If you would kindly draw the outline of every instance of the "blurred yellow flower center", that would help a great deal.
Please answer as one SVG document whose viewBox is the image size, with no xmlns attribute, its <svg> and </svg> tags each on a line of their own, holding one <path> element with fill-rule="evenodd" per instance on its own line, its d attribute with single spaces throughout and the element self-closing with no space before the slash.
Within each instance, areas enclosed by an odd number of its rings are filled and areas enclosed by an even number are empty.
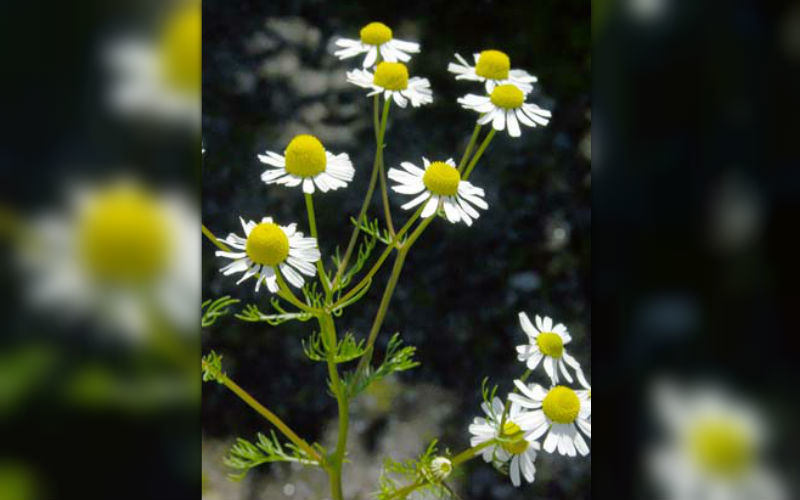
<svg viewBox="0 0 800 500">
<path fill-rule="evenodd" d="M 100 280 L 128 284 L 145 282 L 159 276 L 168 264 L 171 244 L 170 230 L 166 215 L 156 199 L 146 192 L 130 185 L 113 188 L 98 195 L 78 224 L 78 245 L 84 262 L 90 273 Z"/>
<path fill-rule="evenodd" d="M 550 390 L 543 400 L 543 410 L 545 414 L 551 421 L 562 424 L 566 424 L 574 422 L 579 413 L 580 407 L 580 401 L 576 393 L 571 389 L 564 386 L 556 386 Z"/>
<path fill-rule="evenodd" d="M 388 90 L 405 90 L 408 85 L 408 79 L 409 77 L 407 68 L 403 63 L 385 62 L 380 62 L 377 67 L 373 79 L 374 84 Z"/>
<path fill-rule="evenodd" d="M 274 266 L 284 261 L 287 257 L 289 253 L 289 242 L 288 238 L 282 229 L 277 225 L 273 223 L 260 223 L 254 227 L 248 236 L 246 242 L 246 252 L 250 259 L 256 263 L 269 266 Z"/>
<path fill-rule="evenodd" d="M 160 52 L 163 71 L 168 83 L 180 91 L 199 95 L 201 87 L 201 69 L 202 65 L 201 46 L 201 11 L 200 2 L 187 2 L 187 4 L 174 10 L 164 27 L 160 37 L 161 48 Z"/>
<path fill-rule="evenodd" d="M 518 88 L 511 84 L 509 84 L 496 86 L 490 95 L 490 99 L 493 104 L 501 108 L 510 109 L 515 109 L 521 107 L 524 101 L 524 93 Z"/>
<path fill-rule="evenodd" d="M 712 474 L 729 477 L 734 477 L 742 473 L 750 463 L 753 457 L 752 444 L 742 428 L 734 423 L 721 419 L 705 421 L 695 425 L 689 435 L 690 449 L 699 465 Z"/>
<path fill-rule="evenodd" d="M 537 345 L 542 353 L 553 358 L 560 358 L 563 353 L 563 342 L 561 338 L 558 334 L 550 332 L 541 333 L 536 339 Z"/>
<path fill-rule="evenodd" d="M 360 31 L 360 38 L 363 43 L 377 46 L 387 42 L 392 39 L 393 34 L 391 29 L 383 23 L 377 22 L 372 22 L 363 27 Z"/>
<path fill-rule="evenodd" d="M 287 147 L 285 153 L 286 168 L 287 172 L 300 177 L 313 177 L 320 173 L 325 171 L 327 162 L 326 153 L 322 144 L 316 137 L 309 135 L 299 135 L 294 137 Z"/>
<path fill-rule="evenodd" d="M 437 195 L 452 196 L 457 193 L 459 184 L 461 179 L 460 174 L 456 168 L 444 162 L 432 162 L 425 171 L 423 178 L 423 182 L 428 190 Z"/>
<path fill-rule="evenodd" d="M 477 75 L 492 80 L 502 80 L 508 78 L 510 67 L 510 59 L 505 53 L 495 50 L 485 50 L 480 53 L 475 69 Z"/>
<path fill-rule="evenodd" d="M 525 440 L 523 434 L 516 437 L 512 437 L 521 432 L 521 428 L 515 423 L 509 420 L 508 420 L 503 424 L 502 437 L 507 441 L 501 441 L 501 447 L 508 452 L 514 455 L 520 454 L 524 452 L 528 449 L 529 443 Z"/>
</svg>

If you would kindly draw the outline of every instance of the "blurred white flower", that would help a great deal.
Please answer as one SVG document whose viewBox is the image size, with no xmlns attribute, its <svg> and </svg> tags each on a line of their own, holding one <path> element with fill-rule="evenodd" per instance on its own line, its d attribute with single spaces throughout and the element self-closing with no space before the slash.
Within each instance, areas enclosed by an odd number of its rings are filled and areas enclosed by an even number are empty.
<svg viewBox="0 0 800 500">
<path fill-rule="evenodd" d="M 692 388 L 681 388 L 670 382 L 662 381 L 653 390 L 654 407 L 666 431 L 663 441 L 649 450 L 648 461 L 651 477 L 662 493 L 661 498 L 672 500 L 781 500 L 786 498 L 785 490 L 766 465 L 762 456 L 767 430 L 765 423 L 754 407 L 732 397 L 717 387 L 703 386 Z"/>
<path fill-rule="evenodd" d="M 106 327 L 115 329 L 136 340 L 165 327 L 191 331 L 197 322 L 197 310 L 200 299 L 199 283 L 200 247 L 196 232 L 200 222 L 199 215 L 179 193 L 159 193 L 128 179 L 101 185 L 84 185 L 73 190 L 70 203 L 62 213 L 53 213 L 33 219 L 28 225 L 29 244 L 24 247 L 21 257 L 23 266 L 29 273 L 29 294 L 35 306 L 53 308 L 62 313 L 65 320 L 89 315 L 97 319 Z"/>
<path fill-rule="evenodd" d="M 470 446 L 474 447 L 493 440 L 497 442 L 482 449 L 480 453 L 486 462 L 491 462 L 496 468 L 504 468 L 508 463 L 508 471 L 513 485 L 518 487 L 521 483 L 520 476 L 524 477 L 528 483 L 534 482 L 536 469 L 534 465 L 535 458 L 540 446 L 531 435 L 532 428 L 526 414 L 518 404 L 512 402 L 505 422 L 502 421 L 504 406 L 501 400 L 495 396 L 490 405 L 486 402 L 482 403 L 482 408 L 487 418 L 477 417 L 469 427 L 469 431 L 472 435 L 470 442 Z"/>
<path fill-rule="evenodd" d="M 335 44 L 342 48 L 333 53 L 342 60 L 356 56 L 363 53 L 367 54 L 362 63 L 363 68 L 371 67 L 377 62 L 379 53 L 382 60 L 390 62 L 408 62 L 411 58 L 410 53 L 418 53 L 421 49 L 417 43 L 394 39 L 392 29 L 380 22 L 372 22 L 363 27 L 360 31 L 360 40 L 341 38 L 336 40 Z"/>
<path fill-rule="evenodd" d="M 111 72 L 110 88 L 108 94 L 110 104 L 114 110 L 127 116 L 149 119 L 199 129 L 201 114 L 200 92 L 201 82 L 201 13 L 200 2 L 189 0 L 172 7 L 160 31 L 155 37 L 142 34 L 128 35 L 112 41 L 105 55 Z"/>
</svg>

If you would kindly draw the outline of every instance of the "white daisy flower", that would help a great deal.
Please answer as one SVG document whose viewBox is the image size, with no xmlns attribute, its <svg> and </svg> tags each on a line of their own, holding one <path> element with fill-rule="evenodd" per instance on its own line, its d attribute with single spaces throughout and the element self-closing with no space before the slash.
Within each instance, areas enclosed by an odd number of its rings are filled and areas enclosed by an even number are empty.
<svg viewBox="0 0 800 500">
<path fill-rule="evenodd" d="M 491 462 L 497 469 L 504 469 L 508 463 L 508 471 L 513 485 L 518 487 L 521 483 L 521 475 L 529 483 L 533 483 L 536 469 L 534 463 L 537 452 L 540 448 L 539 443 L 529 437 L 531 429 L 527 423 L 526 414 L 519 405 L 512 403 L 505 421 L 501 428 L 502 417 L 504 406 L 500 399 L 495 397 L 490 405 L 484 402 L 481 406 L 487 418 L 477 417 L 469 427 L 469 431 L 472 435 L 470 445 L 474 447 L 492 440 L 498 441 L 482 449 L 480 453 L 487 463 Z"/>
<path fill-rule="evenodd" d="M 70 193 L 70 204 L 51 213 L 34 218 L 27 225 L 30 233 L 29 244 L 21 248 L 21 267 L 30 274 L 28 293 L 34 306 L 54 311 L 68 321 L 89 317 L 96 320 L 106 333 L 119 334 L 130 341 L 143 342 L 158 330 L 153 326 L 153 317 L 163 318 L 169 327 L 188 334 L 194 331 L 197 319 L 196 307 L 200 300 L 199 283 L 200 247 L 195 233 L 201 218 L 184 194 L 173 192 L 157 192 L 128 177 L 105 184 L 76 186 Z"/>
<path fill-rule="evenodd" d="M 484 124 L 491 122 L 494 129 L 500 131 L 507 127 L 509 135 L 518 138 L 521 134 L 519 123 L 530 127 L 545 126 L 549 123 L 551 112 L 541 108 L 535 104 L 525 102 L 527 94 L 514 84 L 502 84 L 495 87 L 488 96 L 484 95 L 469 94 L 457 100 L 466 109 L 470 109 L 482 113 L 477 123 Z"/>
<path fill-rule="evenodd" d="M 770 500 L 782 500 L 788 498 L 785 486 L 770 469 L 763 456 L 768 430 L 759 412 L 752 406 L 713 386 L 682 388 L 665 381 L 656 387 L 654 394 L 655 409 L 664 424 L 666 432 L 662 441 L 649 452 L 648 460 L 651 476 L 660 487 L 664 498 L 670 500 L 747 500 L 751 499 Z"/>
<path fill-rule="evenodd" d="M 433 99 L 430 83 L 426 78 L 415 77 L 409 78 L 408 69 L 404 64 L 395 62 L 380 62 L 373 73 L 367 70 L 357 69 L 347 73 L 347 80 L 355 85 L 373 90 L 367 96 L 383 93 L 385 100 L 393 99 L 395 103 L 401 107 L 405 108 L 408 101 L 415 107 L 432 103 Z"/>
<path fill-rule="evenodd" d="M 244 238 L 232 233 L 222 241 L 237 251 L 216 251 L 217 256 L 234 260 L 220 271 L 227 276 L 236 273 L 244 273 L 238 284 L 255 275 L 256 279 L 255 291 L 259 291 L 261 283 L 265 282 L 270 292 L 275 293 L 279 290 L 276 273 L 278 271 L 295 287 L 302 288 L 304 280 L 301 274 L 312 277 L 316 274 L 315 263 L 321 258 L 316 239 L 304 237 L 303 233 L 296 231 L 296 223 L 285 226 L 276 225 L 270 217 L 264 217 L 259 224 L 253 221 L 246 222 L 241 217 L 240 220 L 245 234 Z"/>
<path fill-rule="evenodd" d="M 303 193 L 314 194 L 315 187 L 324 192 L 345 187 L 353 179 L 355 170 L 349 157 L 346 153 L 336 155 L 326 151 L 322 144 L 316 137 L 309 135 L 298 135 L 291 140 L 283 155 L 268 151 L 263 155 L 258 155 L 259 161 L 274 167 L 267 170 L 261 176 L 262 181 L 268 184 L 280 184 L 292 187 L 302 184 Z"/>
<path fill-rule="evenodd" d="M 474 54 L 475 65 L 471 65 L 459 54 L 455 54 L 458 63 L 450 63 L 447 70 L 455 74 L 457 80 L 467 80 L 485 82 L 486 92 L 491 93 L 496 86 L 504 84 L 514 84 L 526 93 L 532 92 L 533 88 L 531 84 L 536 82 L 538 78 L 520 69 L 510 69 L 510 58 L 504 53 L 497 50 L 487 50 Z"/>
<path fill-rule="evenodd" d="M 357 56 L 363 53 L 367 53 L 361 65 L 365 68 L 373 66 L 377 61 L 379 52 L 382 60 L 390 62 L 408 62 L 411 58 L 410 53 L 417 53 L 421 50 L 419 44 L 411 42 L 394 39 L 392 31 L 388 26 L 379 22 L 372 22 L 360 29 L 360 40 L 341 38 L 335 41 L 336 46 L 343 47 L 334 53 L 341 60 Z"/>
<path fill-rule="evenodd" d="M 201 108 L 200 100 L 201 82 L 201 11 L 200 2 L 187 2 L 175 8 L 166 17 L 166 21 L 155 39 L 142 34 L 132 35 L 110 42 L 108 51 L 104 54 L 111 73 L 108 98 L 111 106 L 115 111 L 132 117 L 149 119 L 196 128 L 200 128 Z"/>
<path fill-rule="evenodd" d="M 591 399 L 589 390 L 575 390 L 559 385 L 553 387 L 548 391 L 538 384 L 525 385 L 521 380 L 514 381 L 521 394 L 510 394 L 509 399 L 524 408 L 535 410 L 519 418 L 525 426 L 532 430 L 528 436 L 531 439 L 537 439 L 546 434 L 542 448 L 550 454 L 557 450 L 559 454 L 574 457 L 577 452 L 584 456 L 591 451 L 578 429 L 591 439 Z"/>
<path fill-rule="evenodd" d="M 564 345 L 571 341 L 571 337 L 567 330 L 566 326 L 560 323 L 555 325 L 550 317 L 535 316 L 536 328 L 531 322 L 526 313 L 520 311 L 519 318 L 521 327 L 529 339 L 529 343 L 517 346 L 518 359 L 526 364 L 530 370 L 535 370 L 539 363 L 543 361 L 543 367 L 554 386 L 559 382 L 559 370 L 569 384 L 574 381 L 567 369 L 567 364 L 575 371 L 580 383 L 583 387 L 588 388 L 589 384 L 586 380 L 579 363 L 575 358 L 566 352 Z"/>
<path fill-rule="evenodd" d="M 479 213 L 473 206 L 483 209 L 488 209 L 488 205 L 483 198 L 484 190 L 471 184 L 467 181 L 461 180 L 461 176 L 452 157 L 445 162 L 438 161 L 430 163 L 428 159 L 423 157 L 424 170 L 407 161 L 400 164 L 404 169 L 390 168 L 387 174 L 388 178 L 398 183 L 392 186 L 392 190 L 398 193 L 417 196 L 402 206 L 405 211 L 428 201 L 421 214 L 421 218 L 428 218 L 436 213 L 441 201 L 447 220 L 453 223 L 461 221 L 470 226 L 473 220 L 479 218 Z"/>
</svg>

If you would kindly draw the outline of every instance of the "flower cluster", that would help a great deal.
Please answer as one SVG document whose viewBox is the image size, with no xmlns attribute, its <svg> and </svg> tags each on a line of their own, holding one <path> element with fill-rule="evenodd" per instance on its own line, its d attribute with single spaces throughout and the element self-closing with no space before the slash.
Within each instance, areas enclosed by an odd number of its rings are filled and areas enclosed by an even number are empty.
<svg viewBox="0 0 800 500">
<path fill-rule="evenodd" d="M 320 328 L 303 347 L 307 358 L 328 364 L 330 394 L 337 398 L 341 426 L 335 452 L 329 453 L 319 445 L 309 445 L 271 412 L 259 411 L 291 441 L 292 455 L 284 453 L 277 438 L 260 437 L 257 445 L 242 439 L 232 451 L 228 464 L 243 471 L 272 461 L 292 461 L 324 467 L 331 476 L 332 498 L 342 500 L 341 475 L 345 460 L 349 401 L 374 382 L 392 373 L 417 367 L 413 346 L 403 346 L 397 334 L 389 341 L 383 361 L 376 367 L 371 366 L 374 345 L 408 252 L 435 217 L 471 226 L 488 207 L 484 190 L 469 181 L 469 177 L 497 131 L 507 129 L 511 137 L 521 136 L 520 124 L 532 127 L 548 125 L 550 112 L 526 101 L 538 79 L 521 69 L 511 69 L 508 55 L 494 49 L 475 54 L 474 67 L 458 54 L 447 69 L 459 80 L 483 81 L 486 95 L 468 94 L 457 101 L 480 114 L 469 142 L 458 163 L 448 151 L 438 151 L 418 164 L 402 160 L 396 168 L 384 166 L 385 136 L 391 106 L 418 108 L 433 103 L 433 92 L 427 78 L 411 76 L 407 64 L 420 50 L 419 44 L 396 39 L 391 28 L 376 21 L 363 27 L 359 39 L 337 39 L 334 55 L 343 60 L 363 55 L 360 67 L 347 72 L 347 81 L 366 91 L 374 106 L 375 157 L 368 188 L 345 252 L 332 255 L 333 269 L 328 268 L 319 247 L 313 198 L 349 186 L 357 172 L 347 153 L 330 153 L 319 139 L 309 134 L 296 135 L 281 152 L 267 151 L 256 158 L 268 167 L 261 175 L 262 182 L 302 190 L 308 214 L 309 238 L 297 230 L 297 224 L 280 225 L 267 216 L 257 222 L 240 219 L 244 235 L 231 234 L 220 240 L 206 234 L 218 248 L 216 255 L 231 260 L 220 270 L 224 275 L 241 274 L 240 283 L 254 277 L 256 293 L 265 283 L 276 314 L 262 314 L 255 305 L 236 316 L 247 321 L 264 321 L 274 325 L 293 320 L 317 320 Z M 565 326 L 536 315 L 535 324 L 522 312 L 519 319 L 529 342 L 517 347 L 518 358 L 529 370 L 515 382 L 516 390 L 504 401 L 484 391 L 483 417 L 476 418 L 470 427 L 472 448 L 458 455 L 437 456 L 436 440 L 417 461 L 388 462 L 381 477 L 379 498 L 396 500 L 422 488 L 438 495 L 450 490 L 444 480 L 465 461 L 478 455 L 510 475 L 513 485 L 534 481 L 537 451 L 573 456 L 590 453 L 584 436 L 591 437 L 591 399 L 589 385 L 578 361 L 563 348 L 572 340 Z M 367 339 L 359 341 L 353 333 L 337 336 L 336 317 L 366 294 L 387 257 L 396 251 L 397 257 Z M 409 197 L 400 208 L 413 211 L 401 229 L 394 229 L 389 192 Z M 380 189 L 386 230 L 366 216 L 376 190 Z M 525 382 L 540 365 L 550 381 L 546 387 Z M 378 241 L 386 245 L 380 258 L 358 279 Z M 213 323 L 228 303 L 224 299 L 209 306 L 209 322 Z M 226 376 L 215 375 L 216 380 L 240 394 L 240 389 Z M 339 365 L 358 359 L 358 364 L 352 372 L 339 373 Z M 573 389 L 559 382 L 571 383 L 576 379 L 584 389 Z M 493 123 L 478 146 L 483 125 Z M 360 232 L 364 234 L 364 242 L 356 248 Z M 302 296 L 298 298 L 292 287 L 300 289 Z M 211 358 L 203 365 L 216 367 Z M 398 475 L 406 481 L 404 486 L 397 482 Z M 285 308 L 280 299 L 294 306 Z"/>
<path fill-rule="evenodd" d="M 572 457 L 589 455 L 589 447 L 583 436 L 591 437 L 591 389 L 579 364 L 563 347 L 572 340 L 564 324 L 554 324 L 551 318 L 535 316 L 536 327 L 522 311 L 519 316 L 522 329 L 528 338 L 528 343 L 517 347 L 518 359 L 526 365 L 529 371 L 520 379 L 514 381 L 517 390 L 509 395 L 506 404 L 493 394 L 486 396 L 482 407 L 485 417 L 476 417 L 470 426 L 471 446 L 480 450 L 482 457 L 500 470 L 509 473 L 513 486 L 520 486 L 522 477 L 533 483 L 536 469 L 534 463 L 538 450 Z M 549 385 L 526 384 L 525 380 L 538 366 L 542 366 L 549 380 Z M 575 389 L 559 384 L 559 371 L 569 383 L 573 380 L 567 366 L 574 371 L 583 389 Z M 538 440 L 544 438 L 541 445 Z"/>
</svg>

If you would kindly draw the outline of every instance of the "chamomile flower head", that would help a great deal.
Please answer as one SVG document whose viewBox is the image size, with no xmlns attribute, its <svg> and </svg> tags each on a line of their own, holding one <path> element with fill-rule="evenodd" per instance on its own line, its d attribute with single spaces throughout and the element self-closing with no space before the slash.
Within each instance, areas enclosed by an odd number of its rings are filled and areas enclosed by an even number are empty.
<svg viewBox="0 0 800 500">
<path fill-rule="evenodd" d="M 374 72 L 362 69 L 357 69 L 347 73 L 347 80 L 355 85 L 372 90 L 366 96 L 371 96 L 382 93 L 387 100 L 393 99 L 396 104 L 404 108 L 409 101 L 414 108 L 426 104 L 433 103 L 432 91 L 428 79 L 417 77 L 410 77 L 406 65 L 399 62 L 380 62 Z"/>
<path fill-rule="evenodd" d="M 509 56 L 499 50 L 485 50 L 479 53 L 474 54 L 474 65 L 470 65 L 461 55 L 455 54 L 457 62 L 448 64 L 448 71 L 455 74 L 457 80 L 467 80 L 485 82 L 486 93 L 491 93 L 497 85 L 510 84 L 516 85 L 527 94 L 534 89 L 532 85 L 538 78 L 520 69 L 511 69 Z"/>
<path fill-rule="evenodd" d="M 277 272 L 294 286 L 301 289 L 304 284 L 303 274 L 312 278 L 316 272 L 315 263 L 321 258 L 316 239 L 304 237 L 302 233 L 297 231 L 295 223 L 284 226 L 277 225 L 270 217 L 265 217 L 258 223 L 240 219 L 244 232 L 244 237 L 231 233 L 223 240 L 233 251 L 217 251 L 216 256 L 234 260 L 222 268 L 221 272 L 226 275 L 237 273 L 244 273 L 238 284 L 252 277 L 256 277 L 255 291 L 259 291 L 262 282 L 266 283 L 269 292 L 276 293 L 279 289 Z"/>
<path fill-rule="evenodd" d="M 362 63 L 363 68 L 372 67 L 378 60 L 379 53 L 382 61 L 395 62 L 408 62 L 411 58 L 410 53 L 417 53 L 421 50 L 419 44 L 393 38 L 393 30 L 381 22 L 372 22 L 360 29 L 360 36 L 358 40 L 342 38 L 336 40 L 335 43 L 340 49 L 334 52 L 335 56 L 342 60 L 363 54 L 367 54 Z"/>
<path fill-rule="evenodd" d="M 529 417 L 518 404 L 512 402 L 505 420 L 502 419 L 504 405 L 500 399 L 495 396 L 490 404 L 485 401 L 481 407 L 487 417 L 476 417 L 468 428 L 472 436 L 469 444 L 474 447 L 493 440 L 497 441 L 479 451 L 484 460 L 501 470 L 508 470 L 513 486 L 520 486 L 522 477 L 531 484 L 535 478 L 535 470 L 534 462 L 537 452 L 540 448 L 540 444 L 530 437 L 532 429 L 529 424 Z"/>
<path fill-rule="evenodd" d="M 654 390 L 654 407 L 665 428 L 663 440 L 649 452 L 650 473 L 656 484 L 663 489 L 664 498 L 674 500 L 703 500 L 709 498 L 724 500 L 743 500 L 748 499 L 779 500 L 787 497 L 782 484 L 770 470 L 763 456 L 768 433 L 762 415 L 751 405 L 714 386 L 680 387 L 671 382 L 663 381 Z"/>
<path fill-rule="evenodd" d="M 449 159 L 444 162 L 438 161 L 432 162 L 423 157 L 424 170 L 409 162 L 401 163 L 402 169 L 390 168 L 387 174 L 388 178 L 398 183 L 392 186 L 392 190 L 400 194 L 417 195 L 401 207 L 406 210 L 413 208 L 421 204 L 426 203 L 421 214 L 421 218 L 427 218 L 437 213 L 441 201 L 446 219 L 452 223 L 463 222 L 469 226 L 480 216 L 475 207 L 488 210 L 488 205 L 484 199 L 484 190 L 462 179 L 453 159 Z"/>
<path fill-rule="evenodd" d="M 529 127 L 546 126 L 551 116 L 551 111 L 540 108 L 537 104 L 524 102 L 528 94 L 514 83 L 504 83 L 494 87 L 488 95 L 469 94 L 457 100 L 466 109 L 474 110 L 481 114 L 478 123 L 483 124 L 491 122 L 494 129 L 500 131 L 507 129 L 510 136 L 518 138 L 521 134 L 520 123 Z"/>
<path fill-rule="evenodd" d="M 338 155 L 326 151 L 321 142 L 315 137 L 311 135 L 298 135 L 292 139 L 285 150 L 283 155 L 268 151 L 263 155 L 258 155 L 259 161 L 272 167 L 263 172 L 261 179 L 267 184 L 279 184 L 294 187 L 302 184 L 303 193 L 311 194 L 315 192 L 315 187 L 323 192 L 346 187 L 353 178 L 355 171 L 351 161 L 345 152 Z"/>
<path fill-rule="evenodd" d="M 201 82 L 201 7 L 199 1 L 187 1 L 168 8 L 163 24 L 155 37 L 142 34 L 131 35 L 110 42 L 106 56 L 111 75 L 109 101 L 115 111 L 128 116 L 199 128 L 201 112 L 200 100 Z"/>
<path fill-rule="evenodd" d="M 566 352 L 565 345 L 571 341 L 571 337 L 563 323 L 555 324 L 550 317 L 535 316 L 536 326 L 532 324 L 526 313 L 520 311 L 519 316 L 521 328 L 528 337 L 530 343 L 517 346 L 518 359 L 526 364 L 530 370 L 535 370 L 541 362 L 553 385 L 559 383 L 559 371 L 568 382 L 572 383 L 573 379 L 567 368 L 568 365 L 575 371 L 580 383 L 584 388 L 588 388 L 589 384 L 586 380 L 579 363 L 575 358 Z"/>
<path fill-rule="evenodd" d="M 524 423 L 530 430 L 529 439 L 537 439 L 546 435 L 542 448 L 549 453 L 556 451 L 560 454 L 573 457 L 578 453 L 584 456 L 589 453 L 589 447 L 580 432 L 591 438 L 591 398 L 588 390 L 574 390 L 565 386 L 557 385 L 548 390 L 537 384 L 526 385 L 520 380 L 514 381 L 521 394 L 510 394 L 509 399 L 525 409 L 533 410 L 525 415 Z"/>
</svg>

